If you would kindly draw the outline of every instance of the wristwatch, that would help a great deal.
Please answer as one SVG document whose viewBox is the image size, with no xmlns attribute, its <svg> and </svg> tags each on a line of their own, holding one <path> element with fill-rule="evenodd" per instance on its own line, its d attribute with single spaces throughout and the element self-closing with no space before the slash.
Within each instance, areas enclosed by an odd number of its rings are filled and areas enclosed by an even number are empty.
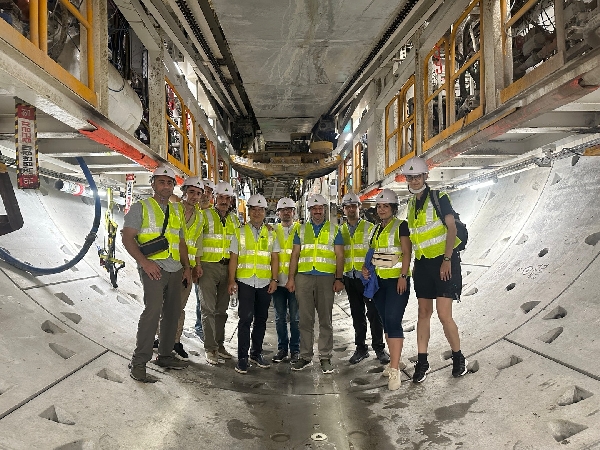
<svg viewBox="0 0 600 450">
<path fill-rule="evenodd" d="M 343 282 L 343 278 L 337 278 L 336 276 L 335 281 L 338 281 Z"/>
<path fill-rule="evenodd" d="M 443 259 L 445 261 L 450 261 L 451 259 L 451 257 L 444 256 Z"/>
<path fill-rule="evenodd" d="M 278 279 L 271 279 L 270 281 L 278 282 Z"/>
<path fill-rule="evenodd" d="M 401 274 L 401 278 L 407 279 L 405 278 L 407 278 L 407 275 L 405 274 Z"/>
</svg>

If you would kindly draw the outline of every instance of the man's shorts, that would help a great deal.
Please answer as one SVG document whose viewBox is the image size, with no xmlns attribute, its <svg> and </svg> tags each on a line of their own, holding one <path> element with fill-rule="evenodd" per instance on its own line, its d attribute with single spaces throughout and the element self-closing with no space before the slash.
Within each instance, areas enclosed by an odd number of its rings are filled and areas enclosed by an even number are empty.
<svg viewBox="0 0 600 450">
<path fill-rule="evenodd" d="M 451 278 L 447 281 L 442 281 L 440 275 L 440 268 L 443 261 L 443 255 L 435 258 L 429 259 L 423 257 L 420 259 L 415 259 L 413 273 L 413 279 L 414 287 L 417 298 L 434 299 L 440 297 L 448 298 L 459 301 L 462 290 L 461 262 L 459 253 L 454 252 L 451 258 Z"/>
</svg>

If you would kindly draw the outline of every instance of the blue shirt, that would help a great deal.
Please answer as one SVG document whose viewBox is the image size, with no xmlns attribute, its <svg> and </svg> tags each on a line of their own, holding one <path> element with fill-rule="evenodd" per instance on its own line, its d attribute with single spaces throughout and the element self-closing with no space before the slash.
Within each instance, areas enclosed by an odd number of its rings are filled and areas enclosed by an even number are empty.
<svg viewBox="0 0 600 450">
<path fill-rule="evenodd" d="M 323 221 L 320 225 L 315 224 L 311 221 L 308 223 L 312 224 L 315 237 L 319 237 L 318 236 L 321 230 L 326 221 Z M 334 241 L 334 245 L 344 245 L 343 237 L 338 226 L 338 231 L 335 237 Z M 332 274 L 328 273 L 325 273 L 317 270 L 313 268 L 310 272 L 298 272 L 305 274 L 323 276 L 328 276 Z M 293 243 L 296 245 L 301 245 L 301 241 L 297 230 L 295 234 Z"/>
</svg>

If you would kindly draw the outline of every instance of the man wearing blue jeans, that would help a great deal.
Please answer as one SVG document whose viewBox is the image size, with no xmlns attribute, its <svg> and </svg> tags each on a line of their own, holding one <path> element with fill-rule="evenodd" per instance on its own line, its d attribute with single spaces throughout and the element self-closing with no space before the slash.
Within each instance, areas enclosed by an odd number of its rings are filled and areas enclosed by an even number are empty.
<svg viewBox="0 0 600 450">
<path fill-rule="evenodd" d="M 285 286 L 288 280 L 289 263 L 293 247 L 293 238 L 300 224 L 293 222 L 296 204 L 293 199 L 284 197 L 277 202 L 277 214 L 281 222 L 275 226 L 276 235 L 280 248 L 278 286 L 276 291 L 272 295 L 275 312 L 275 319 L 278 342 L 278 352 L 272 359 L 272 363 L 280 363 L 288 358 L 288 348 L 292 363 L 299 358 L 300 341 L 298 303 L 294 292 L 290 292 Z M 290 321 L 290 332 L 288 336 L 287 321 L 288 310 Z"/>
</svg>

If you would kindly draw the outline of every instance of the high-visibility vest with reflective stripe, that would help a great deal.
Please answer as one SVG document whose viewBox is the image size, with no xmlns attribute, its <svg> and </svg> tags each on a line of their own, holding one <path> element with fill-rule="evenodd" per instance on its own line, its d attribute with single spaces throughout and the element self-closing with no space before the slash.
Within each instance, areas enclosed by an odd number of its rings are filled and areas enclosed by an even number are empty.
<svg viewBox="0 0 600 450">
<path fill-rule="evenodd" d="M 398 263 L 389 268 L 376 267 L 375 269 L 377 276 L 383 279 L 396 278 L 400 277 L 402 270 L 402 258 L 403 256 L 399 234 L 399 228 L 403 220 L 394 217 L 384 228 L 381 232 L 378 237 L 374 237 L 371 241 L 375 252 L 398 255 Z M 410 276 L 410 268 L 406 275 Z"/>
<path fill-rule="evenodd" d="M 142 208 L 142 222 L 140 231 L 137 236 L 138 243 L 142 244 L 160 236 L 165 218 L 165 213 L 153 197 L 140 201 Z M 170 256 L 176 261 L 180 261 L 179 245 L 180 241 L 179 233 L 181 226 L 181 221 L 180 208 L 176 205 L 168 202 L 169 216 L 164 235 L 169 244 L 169 249 L 146 257 L 151 260 L 159 260 L 166 259 Z"/>
<path fill-rule="evenodd" d="M 408 224 L 410 231 L 410 237 L 415 253 L 415 258 L 420 260 L 422 256 L 429 259 L 443 255 L 445 253 L 447 229 L 438 216 L 432 204 L 428 195 L 422 208 L 415 217 L 416 205 L 416 195 L 409 200 L 408 207 Z M 457 236 L 453 248 L 457 247 L 461 241 Z M 444 192 L 440 192 L 439 197 L 448 195 Z"/>
<path fill-rule="evenodd" d="M 196 244 L 198 239 L 202 233 L 204 222 L 204 213 L 197 205 L 194 211 L 193 222 L 188 226 L 187 222 L 185 219 L 185 209 L 180 202 L 181 214 L 183 218 L 182 222 L 184 230 L 184 237 L 187 245 L 189 261 L 191 267 L 195 267 L 196 263 L 195 258 L 198 248 L 197 250 Z"/>
<path fill-rule="evenodd" d="M 293 242 L 295 234 L 299 228 L 300 224 L 296 222 L 291 225 L 287 239 L 285 237 L 283 224 L 276 224 L 275 231 L 280 246 L 279 261 L 279 272 L 285 274 L 289 274 L 289 264 L 293 247 Z"/>
<path fill-rule="evenodd" d="M 239 242 L 239 220 L 232 214 L 227 214 L 225 226 L 224 227 L 218 213 L 214 208 L 204 209 L 203 244 L 203 254 L 201 257 L 201 262 L 217 262 L 223 259 L 228 259 L 230 255 L 229 249 L 233 236 L 237 237 Z"/>
<path fill-rule="evenodd" d="M 236 278 L 250 278 L 254 275 L 260 279 L 272 279 L 271 266 L 271 255 L 275 238 L 275 233 L 271 231 L 264 225 L 261 227 L 258 238 L 258 243 L 255 239 L 251 224 L 247 224 L 240 228 L 240 234 L 238 250 L 238 264 L 236 274 Z"/>
<path fill-rule="evenodd" d="M 319 233 L 318 237 L 315 237 L 312 223 L 302 224 L 299 229 L 298 233 L 301 241 L 301 250 L 298 265 L 298 272 L 310 272 L 314 269 L 320 272 L 335 274 L 336 268 L 336 257 L 334 249 L 334 241 L 338 231 L 338 227 L 327 220 L 323 225 Z"/>
<path fill-rule="evenodd" d="M 348 272 L 354 269 L 360 271 L 365 261 L 365 257 L 369 247 L 369 242 L 368 240 L 373 227 L 372 223 L 364 220 L 360 220 L 356 228 L 353 236 L 350 236 L 350 232 L 348 224 L 344 223 L 341 229 L 342 236 L 344 240 L 344 256 L 345 260 L 344 265 L 344 272 Z"/>
</svg>

